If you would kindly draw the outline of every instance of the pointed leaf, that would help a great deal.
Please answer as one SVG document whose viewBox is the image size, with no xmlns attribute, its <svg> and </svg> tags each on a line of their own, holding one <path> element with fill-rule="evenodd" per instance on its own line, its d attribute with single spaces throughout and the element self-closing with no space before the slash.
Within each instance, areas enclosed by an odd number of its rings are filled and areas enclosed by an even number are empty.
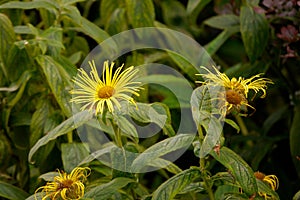
<svg viewBox="0 0 300 200">
<path fill-rule="evenodd" d="M 78 30 L 89 36 L 99 43 L 99 44 L 110 37 L 109 35 L 95 24 L 86 19 L 87 18 L 82 17 L 78 9 L 74 6 L 70 6 L 66 7 L 66 15 L 78 26 Z"/>
<path fill-rule="evenodd" d="M 190 168 L 176 175 L 169 179 L 161 185 L 158 188 L 153 194 L 152 200 L 170 200 L 172 199 L 179 193 L 188 185 L 192 183 L 194 179 L 198 177 L 201 173 L 199 169 Z"/>
<path fill-rule="evenodd" d="M 113 115 L 113 117 L 114 121 L 124 134 L 130 137 L 136 141 L 138 142 L 138 134 L 136 129 L 132 123 L 125 117 L 121 115 Z"/>
<path fill-rule="evenodd" d="M 136 0 L 126 0 L 126 7 L 129 20 L 134 28 L 145 27 L 153 27 L 154 25 L 155 14 L 154 10 L 154 6 L 152 0 L 142 0 L 144 1 Z"/>
<path fill-rule="evenodd" d="M 111 143 L 107 146 L 99 150 L 98 150 L 87 156 L 78 164 L 79 166 L 82 165 L 86 164 L 94 160 L 94 159 L 98 159 L 99 158 L 103 155 L 109 153 L 114 149 L 112 148 L 117 148 L 117 146 Z"/>
<path fill-rule="evenodd" d="M 196 68 L 188 61 L 182 56 L 174 52 L 170 51 L 168 51 L 168 53 L 171 58 L 178 66 L 183 72 L 189 76 L 191 80 L 195 80 L 195 74 L 199 73 L 198 72 Z"/>
<path fill-rule="evenodd" d="M 232 26 L 234 27 L 227 28 L 222 31 L 219 35 L 207 44 L 205 46 L 206 51 L 210 54 L 208 55 L 214 55 L 218 50 L 227 40 L 230 37 L 234 34 L 238 32 L 239 32 L 239 26 Z"/>
<path fill-rule="evenodd" d="M 42 137 L 45 132 L 44 129 L 45 123 L 50 116 L 50 112 L 54 111 L 53 110 L 51 103 L 48 99 L 42 98 L 41 98 L 37 105 L 36 110 L 33 114 L 32 117 L 30 127 L 30 133 L 31 131 L 30 138 L 30 145 L 31 147 L 36 143 L 38 139 Z"/>
<path fill-rule="evenodd" d="M 43 8 L 48 10 L 54 13 L 58 12 L 57 11 L 58 6 L 55 1 L 41 0 L 37 0 L 39 1 L 22 2 L 18 1 L 12 1 L 5 3 L 1 5 L 0 4 L 0 9 L 36 9 Z"/>
<path fill-rule="evenodd" d="M 235 178 L 237 182 L 241 187 L 242 189 L 249 197 L 258 192 L 258 187 L 256 182 L 256 178 L 254 177 L 254 173 L 250 166 L 238 155 L 234 152 L 228 148 L 223 146 L 220 150 L 219 154 L 213 151 L 210 154 L 218 161 L 227 168 L 228 168 Z"/>
<path fill-rule="evenodd" d="M 177 174 L 183 171 L 175 164 L 174 163 L 167 160 L 160 158 L 158 158 L 154 160 L 149 164 L 149 166 L 153 166 L 153 167 L 161 169 L 162 168 L 163 168 L 168 171 L 174 174 Z"/>
<path fill-rule="evenodd" d="M 0 197 L 4 197 L 5 199 L 14 200 L 19 200 L 24 199 L 29 196 L 29 194 L 17 187 L 13 185 L 0 181 Z"/>
<path fill-rule="evenodd" d="M 1 66 L 5 76 L 8 77 L 8 73 L 4 67 L 5 67 L 5 65 L 9 50 L 13 44 L 13 43 L 15 39 L 15 35 L 13 26 L 11 22 L 7 16 L 1 13 L 0 14 L 0 62 L 3 62 L 3 64 L 0 64 L 0 68 Z"/>
<path fill-rule="evenodd" d="M 88 152 L 89 150 L 87 145 L 83 143 L 64 143 L 61 145 L 62 159 L 63 164 L 64 168 L 64 172 L 65 171 L 69 173 L 76 167 L 77 167 L 80 162 L 85 158 L 88 156 L 89 152 Z"/>
<path fill-rule="evenodd" d="M 100 16 L 101 20 L 104 25 L 108 23 L 109 20 L 111 20 L 111 17 L 113 13 L 114 13 L 116 9 L 125 7 L 125 2 L 122 0 L 116 0 L 112 1 L 101 1 L 100 8 Z"/>
<path fill-rule="evenodd" d="M 144 123 L 153 123 L 159 126 L 163 131 L 166 135 L 173 136 L 175 135 L 175 132 L 172 127 L 171 122 L 171 116 L 168 107 L 163 104 L 159 103 L 148 104 L 142 103 L 137 103 L 137 108 L 136 106 L 131 104 L 123 105 L 122 106 L 122 112 L 126 113 L 127 114 L 131 117 L 139 122 Z M 148 126 L 143 127 L 139 126 L 139 134 L 146 133 L 142 130 L 150 131 L 146 129 Z M 155 133 L 153 133 L 147 132 L 147 136 L 148 136 Z"/>
<path fill-rule="evenodd" d="M 160 157 L 180 149 L 184 148 L 188 148 L 191 144 L 195 136 L 192 134 L 179 134 L 175 136 L 161 141 L 160 142 L 155 144 L 147 149 L 136 158 L 132 164 L 132 168 L 134 172 L 138 172 L 139 171 L 144 169 L 142 168 L 149 166 L 152 161 L 157 159 Z"/>
<path fill-rule="evenodd" d="M 46 135 L 40 139 L 38 141 L 31 149 L 29 153 L 28 158 L 29 162 L 32 162 L 32 157 L 38 149 L 42 146 L 46 144 L 50 141 L 55 139 L 58 137 L 68 133 L 72 131 L 81 125 L 87 122 L 92 119 L 93 115 L 94 114 L 87 111 L 82 111 L 82 112 L 75 114 L 73 117 L 69 118 L 62 123 L 51 131 Z M 78 122 L 74 124 L 74 121 Z"/>
<path fill-rule="evenodd" d="M 43 55 L 39 56 L 35 58 L 42 69 L 45 75 L 50 88 L 56 100 L 67 117 L 72 115 L 72 110 L 69 102 L 70 98 L 70 94 L 66 91 L 66 87 L 68 86 L 68 82 L 63 79 L 59 70 L 64 68 L 61 65 L 55 61 L 52 57 Z"/>
<path fill-rule="evenodd" d="M 114 35 L 123 31 L 127 30 L 128 28 L 126 16 L 126 10 L 123 8 L 117 8 L 112 14 L 110 20 L 106 23 L 105 28 L 105 29 L 110 35 Z"/>
<path fill-rule="evenodd" d="M 39 176 L 39 178 L 44 180 L 48 182 L 53 181 L 55 176 L 59 176 L 59 173 L 57 172 L 49 172 L 44 174 L 43 174 Z"/>
<path fill-rule="evenodd" d="M 254 9 L 252 7 L 246 6 L 242 6 L 241 9 L 240 18 L 240 22 L 241 24 L 240 29 L 246 52 L 251 62 L 253 62 L 259 57 L 260 57 L 264 50 L 268 42 L 269 32 L 268 26 L 269 26 L 267 21 L 264 15 L 256 13 Z"/>
<path fill-rule="evenodd" d="M 232 14 L 228 14 L 226 15 L 222 15 L 214 16 L 204 21 L 205 24 L 214 28 L 223 29 L 231 28 L 231 27 L 235 26 L 239 26 L 240 20 L 238 16 Z"/>
<path fill-rule="evenodd" d="M 240 132 L 240 128 L 238 124 L 232 120 L 231 119 L 227 119 L 226 117 L 225 122 L 235 129 L 236 129 L 238 133 Z"/>
<path fill-rule="evenodd" d="M 118 190 L 126 186 L 127 184 L 135 182 L 134 181 L 134 180 L 127 178 L 120 177 L 114 179 L 108 183 L 103 184 L 95 187 L 88 191 L 84 196 L 86 198 L 91 198 L 99 200 L 106 200 L 110 198 L 113 194 L 117 193 Z"/>
<path fill-rule="evenodd" d="M 200 12 L 211 0 L 189 0 L 187 6 L 187 12 L 188 14 L 192 14 L 192 12 L 197 11 L 197 15 L 199 11 Z"/>
<path fill-rule="evenodd" d="M 225 117 L 224 113 L 227 112 L 223 109 L 226 109 L 225 104 L 225 100 L 222 96 L 224 88 L 220 87 L 210 87 L 206 85 L 203 85 L 194 90 L 192 96 L 191 100 L 192 114 L 197 126 L 200 131 L 203 127 L 206 133 L 203 141 L 201 145 L 199 154 L 200 158 L 203 158 L 212 151 L 216 144 L 220 141 L 220 137 L 223 130 L 224 119 Z"/>
</svg>

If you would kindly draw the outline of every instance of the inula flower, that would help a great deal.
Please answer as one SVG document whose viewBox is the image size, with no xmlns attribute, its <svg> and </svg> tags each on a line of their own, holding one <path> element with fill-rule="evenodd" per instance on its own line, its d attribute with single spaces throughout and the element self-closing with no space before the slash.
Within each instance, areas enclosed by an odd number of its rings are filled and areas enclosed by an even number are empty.
<svg viewBox="0 0 300 200">
<path fill-rule="evenodd" d="M 266 183 L 270 186 L 273 191 L 277 190 L 279 186 L 279 182 L 278 178 L 274 175 L 266 175 L 260 172 L 255 172 L 254 175 L 256 178 Z M 266 193 L 258 192 L 260 193 L 258 194 L 266 199 L 270 199 L 268 195 Z"/>
<path fill-rule="evenodd" d="M 200 67 L 209 73 L 197 74 L 203 77 L 204 81 L 197 81 L 198 83 L 202 83 L 211 86 L 220 86 L 225 88 L 225 95 L 220 95 L 225 97 L 225 105 L 227 109 L 227 114 L 234 110 L 239 112 L 242 106 L 247 106 L 255 110 L 255 108 L 248 104 L 248 99 L 247 101 L 249 91 L 252 90 L 257 94 L 260 90 L 263 93 L 261 97 L 263 99 L 266 95 L 266 89 L 268 83 L 273 83 L 271 79 L 265 78 L 259 78 L 263 74 L 258 74 L 247 79 L 242 77 L 236 78 L 230 78 L 224 73 L 219 72 L 215 67 L 213 67 L 215 74 L 204 67 Z"/>
<path fill-rule="evenodd" d="M 54 177 L 54 179 L 52 182 L 48 182 L 45 186 L 40 187 L 36 190 L 36 194 L 39 190 L 43 193 L 43 197 L 42 200 L 45 200 L 49 198 L 52 200 L 60 199 L 65 200 L 75 200 L 82 198 L 84 195 L 84 191 L 85 187 L 83 183 L 85 180 L 86 182 L 87 177 L 90 173 L 90 169 L 86 167 L 85 168 L 81 167 L 75 167 L 70 174 L 68 174 L 62 171 L 62 172 L 58 171 L 59 175 Z"/>
<path fill-rule="evenodd" d="M 110 112 L 114 112 L 115 108 L 120 109 L 121 107 L 120 101 L 124 100 L 135 104 L 135 102 L 131 95 L 139 96 L 138 92 L 141 88 L 140 86 L 141 82 L 135 82 L 134 80 L 138 71 L 132 66 L 126 69 L 122 73 L 121 71 L 124 65 L 124 64 L 113 72 L 114 63 L 112 62 L 109 67 L 109 62 L 105 60 L 103 68 L 102 79 L 101 81 L 97 71 L 96 66 L 94 61 L 89 62 L 91 69 L 90 75 L 82 69 L 78 69 L 79 73 L 73 80 L 76 87 L 71 92 L 74 96 L 70 101 L 81 104 L 85 104 L 81 107 L 81 111 L 87 109 L 91 111 L 95 109 L 95 115 L 103 113 L 106 107 Z"/>
</svg>

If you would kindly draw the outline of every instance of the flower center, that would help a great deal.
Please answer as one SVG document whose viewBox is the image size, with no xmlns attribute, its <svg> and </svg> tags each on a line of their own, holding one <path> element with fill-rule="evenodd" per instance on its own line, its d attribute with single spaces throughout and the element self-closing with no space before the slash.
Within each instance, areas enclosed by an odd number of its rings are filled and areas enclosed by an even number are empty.
<svg viewBox="0 0 300 200">
<path fill-rule="evenodd" d="M 258 179 L 260 180 L 264 180 L 265 176 L 266 175 L 260 172 L 254 172 L 254 176 Z"/>
<path fill-rule="evenodd" d="M 243 96 L 238 92 L 234 90 L 227 90 L 226 93 L 226 99 L 228 103 L 236 105 L 239 105 L 243 99 Z"/>
<path fill-rule="evenodd" d="M 59 184 L 58 189 L 59 190 L 61 190 L 65 188 L 70 188 L 72 186 L 73 182 L 72 180 L 66 179 L 67 180 L 62 180 L 64 181 L 57 183 Z"/>
<path fill-rule="evenodd" d="M 113 96 L 113 95 L 115 91 L 113 87 L 109 86 L 105 86 L 101 87 L 98 91 L 98 97 L 102 99 L 107 99 Z"/>
</svg>

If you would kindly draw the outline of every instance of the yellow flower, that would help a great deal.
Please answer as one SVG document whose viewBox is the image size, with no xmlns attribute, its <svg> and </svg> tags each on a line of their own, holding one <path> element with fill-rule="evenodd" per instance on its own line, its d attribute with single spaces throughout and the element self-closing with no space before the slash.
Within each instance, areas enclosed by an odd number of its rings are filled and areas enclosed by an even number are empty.
<svg viewBox="0 0 300 200">
<path fill-rule="evenodd" d="M 141 88 L 138 86 L 142 83 L 138 82 L 133 82 L 138 70 L 132 66 L 126 69 L 121 73 L 124 64 L 120 67 L 116 69 L 113 75 L 113 69 L 114 63 L 112 62 L 110 66 L 108 61 L 104 62 L 102 78 L 104 79 L 101 80 L 97 72 L 96 66 L 94 61 L 90 61 L 89 64 L 91 68 L 90 76 L 82 69 L 77 70 L 80 72 L 73 80 L 74 84 L 78 86 L 69 93 L 76 95 L 70 100 L 73 102 L 81 104 L 81 103 L 86 104 L 81 107 L 81 111 L 87 109 L 91 111 L 95 108 L 95 114 L 103 113 L 105 106 L 105 104 L 109 111 L 114 113 L 115 107 L 120 110 L 121 106 L 120 101 L 123 100 L 136 104 L 134 100 L 130 95 L 134 95 L 139 96 L 138 92 Z"/>
<path fill-rule="evenodd" d="M 54 181 L 50 182 L 49 182 L 44 186 L 38 188 L 35 192 L 36 193 L 41 190 L 42 193 L 44 193 L 42 200 L 47 200 L 45 199 L 49 198 L 52 200 L 60 199 L 65 200 L 70 200 L 79 199 L 84 196 L 84 191 L 85 187 L 83 183 L 87 178 L 87 177 L 90 173 L 90 169 L 86 167 L 85 168 L 81 167 L 77 167 L 69 174 L 62 172 L 58 171 L 59 175 L 54 177 Z"/>
<path fill-rule="evenodd" d="M 279 182 L 278 178 L 274 175 L 266 175 L 260 172 L 255 172 L 254 175 L 256 178 L 266 183 L 270 186 L 273 191 L 277 190 L 279 186 Z M 265 193 L 259 192 L 259 195 L 265 198 L 266 199 L 271 199 L 273 198 L 269 196 Z"/>
<path fill-rule="evenodd" d="M 262 90 L 263 93 L 261 98 L 265 98 L 266 94 L 267 83 L 273 83 L 271 79 L 265 78 L 259 78 L 263 74 L 258 74 L 247 79 L 242 78 L 244 77 L 234 78 L 236 77 L 230 79 L 226 74 L 220 72 L 213 66 L 215 73 L 211 72 L 206 68 L 202 66 L 202 68 L 209 73 L 197 74 L 195 75 L 201 75 L 205 81 L 196 81 L 196 82 L 204 84 L 211 86 L 221 86 L 225 88 L 225 93 L 224 97 L 226 101 L 225 100 L 225 105 L 227 108 L 227 114 L 233 109 L 240 111 L 241 106 L 247 106 L 255 110 L 255 108 L 248 104 L 248 100 L 247 99 L 249 91 L 252 90 L 256 93 L 255 94 Z"/>
</svg>

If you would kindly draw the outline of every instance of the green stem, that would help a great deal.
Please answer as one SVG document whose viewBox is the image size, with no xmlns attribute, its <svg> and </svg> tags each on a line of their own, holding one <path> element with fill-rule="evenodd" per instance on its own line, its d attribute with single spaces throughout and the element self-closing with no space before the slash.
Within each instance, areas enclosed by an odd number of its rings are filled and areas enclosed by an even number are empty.
<svg viewBox="0 0 300 200">
<path fill-rule="evenodd" d="M 240 117 L 242 116 L 236 115 L 235 114 L 235 118 L 241 130 L 242 135 L 246 136 L 250 135 L 249 134 L 248 130 L 242 118 Z"/>
<path fill-rule="evenodd" d="M 199 138 L 200 146 L 201 148 L 204 138 L 204 136 L 201 126 L 199 126 L 198 129 Z M 200 163 L 200 169 L 201 171 L 205 170 L 205 158 L 200 158 L 199 165 Z"/>
<path fill-rule="evenodd" d="M 235 118 L 240 128 L 241 132 L 243 136 L 249 136 L 249 132 L 245 124 L 243 118 L 242 120 L 241 116 L 237 115 L 235 115 Z M 251 147 L 252 145 L 253 147 L 253 142 L 249 140 L 247 140 L 246 144 Z"/>
<path fill-rule="evenodd" d="M 212 190 L 209 184 L 209 180 L 208 180 L 205 167 L 206 167 L 206 165 L 205 158 L 200 158 L 199 165 L 200 163 L 200 169 L 202 173 L 203 180 L 205 184 L 206 191 L 208 192 L 209 198 L 210 200 L 214 200 L 214 195 Z M 199 138 L 200 146 L 201 148 L 204 138 L 204 136 L 201 126 L 199 126 L 198 129 Z"/>
<path fill-rule="evenodd" d="M 208 195 L 210 200 L 214 200 L 214 198 L 215 200 L 214 195 L 212 191 L 210 186 L 209 185 L 208 180 L 206 175 L 205 174 L 203 178 L 205 185 L 206 189 L 208 193 Z"/>
<path fill-rule="evenodd" d="M 68 143 L 73 143 L 73 135 L 72 131 L 70 132 L 68 132 L 67 135 Z"/>
<path fill-rule="evenodd" d="M 117 146 L 121 148 L 123 147 L 122 141 L 120 128 L 116 128 L 114 132 L 115 132 L 115 138 Z"/>
</svg>

